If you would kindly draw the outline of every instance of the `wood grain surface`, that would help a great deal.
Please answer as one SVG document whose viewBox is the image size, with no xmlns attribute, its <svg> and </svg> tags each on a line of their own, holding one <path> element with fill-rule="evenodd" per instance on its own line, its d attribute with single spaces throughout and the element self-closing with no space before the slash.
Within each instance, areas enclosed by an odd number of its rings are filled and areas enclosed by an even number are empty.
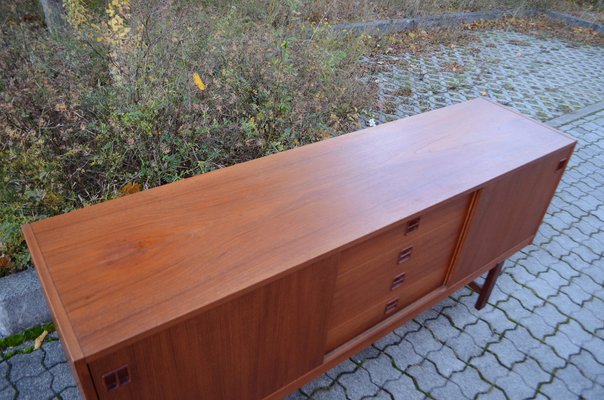
<svg viewBox="0 0 604 400">
<path fill-rule="evenodd" d="M 256 400 L 263 398 L 323 363 L 327 313 L 323 311 L 329 309 L 336 275 L 336 257 L 331 257 L 238 298 L 225 303 L 197 317 L 133 344 L 91 363 L 90 367 L 100 399 L 143 399 L 147 400 L 218 399 Z M 106 391 L 102 378 L 103 374 L 122 366 L 128 366 L 131 376 L 130 382 L 118 390 Z"/>
<path fill-rule="evenodd" d="M 50 300 L 62 334 L 69 332 L 71 339 L 64 341 L 69 355 L 92 361 L 128 344 L 149 336 L 295 271 L 323 257 L 328 256 L 388 229 L 391 225 L 451 198 L 472 191 L 505 174 L 574 142 L 571 138 L 484 99 L 477 99 L 234 166 L 37 222 L 25 227 L 26 237 Z"/>
</svg>

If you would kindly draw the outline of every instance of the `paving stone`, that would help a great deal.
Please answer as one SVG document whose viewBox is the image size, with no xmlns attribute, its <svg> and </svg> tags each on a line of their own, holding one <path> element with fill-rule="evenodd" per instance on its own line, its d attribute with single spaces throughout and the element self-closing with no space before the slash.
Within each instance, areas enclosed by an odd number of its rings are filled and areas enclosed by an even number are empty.
<svg viewBox="0 0 604 400">
<path fill-rule="evenodd" d="M 491 385 L 483 380 L 476 369 L 472 367 L 469 367 L 462 371 L 454 373 L 451 377 L 450 380 L 458 385 L 464 394 L 466 398 L 473 398 L 479 393 L 486 393 L 490 389 Z"/>
<path fill-rule="evenodd" d="M 592 338 L 592 334 L 585 331 L 575 320 L 571 319 L 567 323 L 559 325 L 559 332 L 566 334 L 569 339 L 576 345 L 580 346 L 584 343 Z"/>
<path fill-rule="evenodd" d="M 55 394 L 51 388 L 52 376 L 48 371 L 45 371 L 38 376 L 24 377 L 15 383 L 19 396 L 19 400 L 23 399 L 34 400 L 50 398 Z"/>
<path fill-rule="evenodd" d="M 472 357 L 478 356 L 483 352 L 482 348 L 476 345 L 471 336 L 464 332 L 461 332 L 459 336 L 449 339 L 446 343 L 446 345 L 451 348 L 462 362 L 467 362 Z"/>
<path fill-rule="evenodd" d="M 604 378 L 604 365 L 600 364 L 594 357 L 591 353 L 584 349 L 582 349 L 581 352 L 570 357 L 569 362 L 580 370 L 583 375 L 589 379 L 594 382 L 599 382 L 600 377 Z"/>
<path fill-rule="evenodd" d="M 430 392 L 434 388 L 445 385 L 446 379 L 439 374 L 432 362 L 425 360 L 420 363 L 412 366 L 407 369 L 407 373 L 414 378 L 418 385 L 420 389 L 426 392 Z"/>
<path fill-rule="evenodd" d="M 481 320 L 487 322 L 491 329 L 493 333 L 497 334 L 501 334 L 507 330 L 513 329 L 517 326 L 516 322 L 509 320 L 505 313 L 498 308 L 494 307 L 490 307 L 488 311 L 481 315 Z"/>
<path fill-rule="evenodd" d="M 532 311 L 535 308 L 540 306 L 544 304 L 545 300 L 539 297 L 531 290 L 527 288 L 521 288 L 523 289 L 514 293 L 513 297 L 519 301 L 523 306 L 525 308 Z M 552 274 L 557 275 L 553 272 L 551 273 L 545 273 L 548 274 Z M 539 276 L 543 278 L 543 274 Z"/>
<path fill-rule="evenodd" d="M 343 400 L 347 399 L 345 390 L 340 384 L 334 383 L 332 386 L 320 389 L 315 392 L 312 397 L 313 400 Z"/>
<path fill-rule="evenodd" d="M 334 382 L 332 378 L 325 374 L 323 374 L 318 378 L 308 383 L 299 389 L 305 394 L 311 396 L 315 392 L 320 389 L 325 389 L 330 387 Z"/>
<path fill-rule="evenodd" d="M 379 350 L 372 346 L 368 346 L 368 347 L 351 357 L 351 361 L 352 360 L 357 363 L 361 363 L 366 360 L 368 359 L 375 358 L 379 356 L 380 352 Z"/>
<path fill-rule="evenodd" d="M 29 354 L 18 354 L 9 359 L 9 362 L 11 366 L 10 373 L 10 378 L 11 382 L 15 383 L 26 377 L 34 377 L 39 375 L 46 371 L 42 363 L 43 352 L 39 351 L 35 351 Z"/>
<path fill-rule="evenodd" d="M 412 345 L 408 340 L 404 340 L 399 344 L 394 346 L 390 346 L 385 349 L 385 353 L 392 357 L 392 359 L 399 370 L 404 371 L 410 366 L 417 364 L 422 361 L 423 357 L 419 356 L 414 350 Z"/>
<path fill-rule="evenodd" d="M 553 326 L 557 326 L 562 323 L 568 320 L 568 315 L 560 312 L 557 307 L 560 305 L 560 301 L 570 301 L 566 295 L 560 294 L 561 295 L 548 299 L 548 302 L 544 306 L 536 308 L 533 312 L 538 315 L 542 317 L 549 325 Z M 555 304 L 556 306 L 552 305 Z"/>
<path fill-rule="evenodd" d="M 503 365 L 508 368 L 512 368 L 513 364 L 523 360 L 526 356 L 516 348 L 515 344 L 508 339 L 504 337 L 499 342 L 489 345 L 488 351 L 495 355 L 501 363 Z"/>
<path fill-rule="evenodd" d="M 535 395 L 535 391 L 530 387 L 526 385 L 519 374 L 511 370 L 510 373 L 504 377 L 500 378 L 496 381 L 496 385 L 502 389 L 506 394 L 508 398 L 513 399 L 522 399 L 533 398 Z"/>
<path fill-rule="evenodd" d="M 369 397 L 367 397 L 367 399 L 378 400 L 392 400 L 392 396 L 387 392 L 384 390 L 380 390 L 376 395 Z"/>
<path fill-rule="evenodd" d="M 545 339 L 545 342 L 552 347 L 559 356 L 565 359 L 569 358 L 572 354 L 576 354 L 580 351 L 580 347 L 573 343 L 566 334 L 561 332 L 557 332 L 554 336 L 550 336 Z"/>
<path fill-rule="evenodd" d="M 367 370 L 373 383 L 381 387 L 388 381 L 397 379 L 401 374 L 401 372 L 395 368 L 393 368 L 392 359 L 385 354 L 380 354 L 379 358 L 372 359 L 364 362 L 362 367 Z"/>
<path fill-rule="evenodd" d="M 510 320 L 511 319 L 517 321 L 531 316 L 531 311 L 524 308 L 520 302 L 516 299 L 509 296 L 507 300 L 497 305 L 500 308 L 504 310 Z"/>
<path fill-rule="evenodd" d="M 581 396 L 584 392 L 593 387 L 594 383 L 585 377 L 578 368 L 571 364 L 569 364 L 564 368 L 556 372 L 556 377 L 564 382 L 567 386 L 570 391 L 574 393 L 578 396 Z"/>
<path fill-rule="evenodd" d="M 412 379 L 407 375 L 403 375 L 396 380 L 390 381 L 384 385 L 384 389 L 390 393 L 395 400 L 417 400 L 424 399 L 425 397 L 424 393 L 417 390 L 414 384 Z"/>
<path fill-rule="evenodd" d="M 66 363 L 57 364 L 48 371 L 53 375 L 53 379 L 51 387 L 54 392 L 58 393 L 69 387 L 75 387 L 76 383 L 71 373 L 70 366 Z"/>
<path fill-rule="evenodd" d="M 477 346 L 483 348 L 489 343 L 496 341 L 498 339 L 498 335 L 494 334 L 489 325 L 485 321 L 479 320 L 476 323 L 469 325 L 464 328 L 464 332 L 470 335 Z"/>
<path fill-rule="evenodd" d="M 515 329 L 510 331 L 505 332 L 505 338 L 509 339 L 520 352 L 527 353 L 534 348 L 541 347 L 542 343 L 532 337 L 530 333 L 524 326 L 519 326 Z"/>
<path fill-rule="evenodd" d="M 390 345 L 398 343 L 401 341 L 401 337 L 400 337 L 393 332 L 384 337 L 373 344 L 373 346 L 380 350 L 384 350 L 384 348 Z"/>
<path fill-rule="evenodd" d="M 453 372 L 460 371 L 464 369 L 466 364 L 459 360 L 456 356 L 452 349 L 444 345 L 441 349 L 429 353 L 427 358 L 434 363 L 439 373 L 444 377 L 449 378 Z"/>
<path fill-rule="evenodd" d="M 439 400 L 443 400 L 460 399 L 465 397 L 463 393 L 458 385 L 451 381 L 447 381 L 445 385 L 441 387 L 436 388 L 431 391 L 430 394 L 434 399 Z"/>
<path fill-rule="evenodd" d="M 489 352 L 485 352 L 484 354 L 479 357 L 473 358 L 470 363 L 473 366 L 479 371 L 485 379 L 491 383 L 495 383 L 498 378 L 503 377 L 508 375 L 510 370 L 505 367 L 499 363 L 493 354 Z"/>
<path fill-rule="evenodd" d="M 354 372 L 357 368 L 359 368 L 357 364 L 356 364 L 350 360 L 346 360 L 330 370 L 325 373 L 328 376 L 333 379 L 335 379 L 340 375 L 343 373 L 350 373 Z"/>
<path fill-rule="evenodd" d="M 505 395 L 503 391 L 495 387 L 491 387 L 490 391 L 486 393 L 481 393 L 475 398 L 478 400 L 507 400 Z"/>
<path fill-rule="evenodd" d="M 543 345 L 538 347 L 530 349 L 527 354 L 538 363 L 545 372 L 551 374 L 557 369 L 563 367 L 566 363 L 566 361 L 558 356 L 551 347 L 546 345 Z"/>
<path fill-rule="evenodd" d="M 527 386 L 535 390 L 538 388 L 539 384 L 548 382 L 550 379 L 550 374 L 546 372 L 541 368 L 537 362 L 532 359 L 528 358 L 522 362 L 515 365 L 514 366 L 513 370 L 520 375 L 523 380 Z"/>
<path fill-rule="evenodd" d="M 53 342 L 49 342 L 44 345 L 42 349 L 45 354 L 43 361 L 45 367 L 50 368 L 59 363 L 67 362 L 66 360 L 64 352 L 60 342 L 58 340 Z"/>
<path fill-rule="evenodd" d="M 604 340 L 598 337 L 593 336 L 592 339 L 582 344 L 584 348 L 589 351 L 592 355 L 600 364 L 604 365 Z"/>
<path fill-rule="evenodd" d="M 425 327 L 429 329 L 436 339 L 441 342 L 446 342 L 447 340 L 457 336 L 461 333 L 459 329 L 453 327 L 445 315 L 441 315 L 438 319 L 434 320 L 427 321 Z"/>
<path fill-rule="evenodd" d="M 598 385 L 594 385 L 592 388 L 587 390 L 583 392 L 582 396 L 586 399 L 604 399 L 604 386 Z"/>
<path fill-rule="evenodd" d="M 412 345 L 416 353 L 421 356 L 426 357 L 429 352 L 440 349 L 443 345 L 436 340 L 428 329 L 423 329 L 416 332 L 412 332 L 408 334 L 406 338 Z"/>
<path fill-rule="evenodd" d="M 10 384 L 8 378 L 8 364 L 5 362 L 0 362 L 0 391 L 11 385 Z"/>
<path fill-rule="evenodd" d="M 60 393 L 61 400 L 80 400 L 82 399 L 81 395 L 77 389 L 78 388 L 69 388 Z M 294 398 L 290 400 L 294 400 L 297 398 Z"/>
<path fill-rule="evenodd" d="M 365 397 L 374 395 L 381 389 L 371 381 L 369 373 L 364 369 L 360 368 L 350 374 L 344 374 L 338 377 L 338 381 L 345 389 L 347 397 L 352 400 L 357 399 L 361 399 Z"/>
<path fill-rule="evenodd" d="M 405 338 L 408 333 L 416 331 L 422 328 L 422 326 L 418 323 L 414 321 L 409 321 L 395 330 L 394 332 L 401 338 Z"/>
<path fill-rule="evenodd" d="M 1 390 L 0 391 L 0 399 L 5 400 L 13 399 L 17 393 L 15 389 L 11 386 L 8 386 Z"/>
<path fill-rule="evenodd" d="M 532 314 L 530 317 L 520 320 L 519 324 L 530 332 L 530 335 L 541 341 L 547 336 L 553 335 L 556 331 L 557 327 L 555 325 L 553 326 L 545 321 L 542 317 L 536 314 Z"/>
</svg>

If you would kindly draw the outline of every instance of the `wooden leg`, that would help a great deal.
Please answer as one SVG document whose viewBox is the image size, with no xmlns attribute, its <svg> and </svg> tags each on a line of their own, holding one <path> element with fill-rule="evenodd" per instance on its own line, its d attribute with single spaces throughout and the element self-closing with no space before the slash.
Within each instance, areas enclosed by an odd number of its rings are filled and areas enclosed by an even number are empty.
<svg viewBox="0 0 604 400">
<path fill-rule="evenodd" d="M 504 262 L 502 261 L 489 271 L 487 276 L 485 282 L 482 287 L 473 282 L 470 285 L 471 288 L 479 293 L 478 299 L 474 307 L 479 310 L 483 308 L 488 301 L 497 279 L 501 272 Z"/>
</svg>

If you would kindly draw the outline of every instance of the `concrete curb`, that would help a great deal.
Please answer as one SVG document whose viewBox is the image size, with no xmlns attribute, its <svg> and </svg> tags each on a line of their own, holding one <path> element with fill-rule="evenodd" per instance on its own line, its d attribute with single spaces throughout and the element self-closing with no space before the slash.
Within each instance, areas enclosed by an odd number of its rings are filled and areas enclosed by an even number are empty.
<svg viewBox="0 0 604 400">
<path fill-rule="evenodd" d="M 340 32 L 351 32 L 355 34 L 365 33 L 370 34 L 389 34 L 419 28 L 427 28 L 439 26 L 450 26 L 471 23 L 480 20 L 495 20 L 510 16 L 521 17 L 527 17 L 541 15 L 545 15 L 551 19 L 563 22 L 568 25 L 592 29 L 600 33 L 604 33 L 604 25 L 599 23 L 587 21 L 577 17 L 559 12 L 551 11 L 542 12 L 534 9 L 523 9 L 519 10 L 498 10 L 477 12 L 455 13 L 451 13 L 433 16 L 399 19 L 370 21 L 366 22 L 348 23 L 333 25 L 332 30 Z"/>
<path fill-rule="evenodd" d="M 449 26 L 470 23 L 480 20 L 494 20 L 509 16 L 533 16 L 539 14 L 534 10 L 527 10 L 514 11 L 496 10 L 491 11 L 459 13 L 451 13 L 433 16 L 399 19 L 339 24 L 332 27 L 335 31 L 350 32 L 357 34 L 363 33 L 372 34 L 386 34 L 393 33 L 420 28 L 427 28 L 439 26 Z"/>
<path fill-rule="evenodd" d="M 604 101 L 588 106 L 575 112 L 558 117 L 548 121 L 545 123 L 551 126 L 557 128 L 577 120 L 600 111 L 604 109 Z"/>
<path fill-rule="evenodd" d="M 604 34 L 604 25 L 596 22 L 592 22 L 570 15 L 558 12 L 552 11 L 548 11 L 544 14 L 552 19 L 561 21 L 571 26 L 581 27 L 591 29 Z"/>
<path fill-rule="evenodd" d="M 51 321 L 51 315 L 36 272 L 33 268 L 0 279 L 0 337 L 10 336 L 33 326 Z"/>
</svg>

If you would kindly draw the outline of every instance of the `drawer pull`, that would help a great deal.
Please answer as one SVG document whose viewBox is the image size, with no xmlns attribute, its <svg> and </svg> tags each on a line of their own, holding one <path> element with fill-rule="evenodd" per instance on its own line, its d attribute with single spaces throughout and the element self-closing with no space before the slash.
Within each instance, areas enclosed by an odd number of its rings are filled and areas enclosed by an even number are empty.
<svg viewBox="0 0 604 400">
<path fill-rule="evenodd" d="M 413 250 L 413 246 L 411 246 L 401 251 L 398 258 L 398 265 L 407 261 L 411 258 Z"/>
<path fill-rule="evenodd" d="M 557 166 L 556 171 L 558 171 L 565 168 L 568 161 L 568 159 L 566 158 L 564 158 L 560 160 Z"/>
<path fill-rule="evenodd" d="M 405 280 L 406 276 L 405 272 L 402 273 L 397 275 L 396 275 L 392 281 L 391 290 L 393 290 L 397 288 L 403 284 Z"/>
<path fill-rule="evenodd" d="M 107 373 L 102 376 L 102 380 L 104 384 L 107 391 L 113 391 L 117 389 L 122 385 L 126 384 L 130 382 L 130 375 L 128 365 L 124 365 L 118 369 Z"/>
<path fill-rule="evenodd" d="M 406 228 L 405 235 L 406 235 L 417 230 L 418 230 L 421 218 L 419 217 L 417 217 L 408 222 Z"/>
<path fill-rule="evenodd" d="M 397 308 L 399 300 L 398 298 L 391 300 L 386 304 L 384 312 L 386 315 L 391 313 Z"/>
</svg>

